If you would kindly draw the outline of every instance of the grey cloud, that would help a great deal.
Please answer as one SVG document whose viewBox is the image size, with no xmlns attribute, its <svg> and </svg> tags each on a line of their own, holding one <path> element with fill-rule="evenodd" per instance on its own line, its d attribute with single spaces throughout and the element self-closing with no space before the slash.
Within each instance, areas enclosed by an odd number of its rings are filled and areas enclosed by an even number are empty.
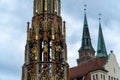
<svg viewBox="0 0 120 80">
<path fill-rule="evenodd" d="M 13 0 L 9 2 L 9 0 L 8 1 L 6 0 L 2 0 L 2 2 L 0 2 L 0 19 L 1 17 L 0 22 L 0 38 L 1 36 L 0 43 L 0 55 L 1 53 L 0 60 L 0 65 L 1 63 L 0 70 L 0 76 L 1 80 L 21 80 L 21 67 L 23 63 L 24 59 L 23 60 L 24 53 L 24 49 L 26 33 L 26 22 L 31 20 L 32 15 L 32 2 L 28 1 L 23 1 L 25 0 L 20 1 L 16 0 Z M 7 76 L 7 77 L 4 76 L 8 75 Z M 31 10 L 29 10 L 30 8 Z"/>
</svg>

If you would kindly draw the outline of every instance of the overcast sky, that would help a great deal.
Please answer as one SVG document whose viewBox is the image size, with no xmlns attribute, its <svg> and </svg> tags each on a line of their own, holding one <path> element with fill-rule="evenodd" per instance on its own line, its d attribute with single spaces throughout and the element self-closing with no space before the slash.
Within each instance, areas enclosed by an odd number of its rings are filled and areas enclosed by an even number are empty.
<svg viewBox="0 0 120 80">
<path fill-rule="evenodd" d="M 96 50 L 97 49 L 98 29 L 98 14 L 101 13 L 102 15 L 102 27 L 105 41 L 108 54 L 109 54 L 110 50 L 113 50 L 120 65 L 120 62 L 120 15 L 120 8 L 119 3 L 120 5 L 120 0 L 62 0 L 62 14 L 63 20 L 65 20 L 67 24 L 67 39 L 68 55 L 68 59 L 70 66 L 71 67 L 76 66 L 76 60 L 78 57 L 78 49 L 80 48 L 81 44 L 82 31 L 83 27 L 84 9 L 84 4 L 87 4 L 87 16 L 90 33 L 94 49 Z M 21 67 L 24 61 L 24 47 L 26 43 L 26 25 L 27 21 L 31 21 L 32 17 L 32 12 L 33 0 L 0 0 L 0 80 L 21 80 Z"/>
</svg>

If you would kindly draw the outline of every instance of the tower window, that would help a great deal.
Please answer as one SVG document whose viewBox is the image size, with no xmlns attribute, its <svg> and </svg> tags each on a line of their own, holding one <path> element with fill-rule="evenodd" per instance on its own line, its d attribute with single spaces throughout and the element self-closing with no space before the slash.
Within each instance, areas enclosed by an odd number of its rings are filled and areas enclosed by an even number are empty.
<svg viewBox="0 0 120 80">
<path fill-rule="evenodd" d="M 96 73 L 96 79 L 98 80 L 98 75 Z"/>
<path fill-rule="evenodd" d="M 103 75 L 103 79 L 105 80 L 105 75 Z"/>
<path fill-rule="evenodd" d="M 101 80 L 102 78 L 102 73 L 101 75 Z"/>
<path fill-rule="evenodd" d="M 113 80 L 113 77 L 111 77 L 111 80 Z"/>
<path fill-rule="evenodd" d="M 110 80 L 110 76 L 108 76 L 108 80 Z"/>
</svg>

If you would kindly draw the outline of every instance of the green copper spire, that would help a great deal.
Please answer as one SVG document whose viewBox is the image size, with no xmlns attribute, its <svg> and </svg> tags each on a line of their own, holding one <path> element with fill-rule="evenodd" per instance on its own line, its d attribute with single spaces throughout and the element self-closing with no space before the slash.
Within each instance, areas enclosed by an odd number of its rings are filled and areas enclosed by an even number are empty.
<svg viewBox="0 0 120 80">
<path fill-rule="evenodd" d="M 86 14 L 86 6 L 88 5 L 83 5 L 85 6 L 84 13 L 84 27 L 87 28 L 88 26 L 88 24 Z"/>
<path fill-rule="evenodd" d="M 85 12 L 84 17 L 84 27 L 87 28 L 88 28 L 88 24 L 86 14 Z"/>
<path fill-rule="evenodd" d="M 78 50 L 79 54 L 79 58 L 77 60 L 77 64 L 80 65 L 80 64 L 88 61 L 94 58 L 95 56 L 95 52 L 92 46 L 90 35 L 88 25 L 86 13 L 86 4 L 85 7 L 84 12 L 85 10 L 84 17 L 84 21 L 83 28 L 82 41 L 80 49 Z"/>
<path fill-rule="evenodd" d="M 84 24 L 83 29 L 82 42 L 81 49 L 80 47 L 79 52 L 83 50 L 89 50 L 93 52 L 95 52 L 92 46 L 91 41 L 89 30 L 87 20 L 86 12 L 85 11 L 84 18 Z M 86 10 L 86 9 L 85 8 L 85 10 Z"/>
<path fill-rule="evenodd" d="M 97 52 L 97 57 L 106 57 L 107 55 L 106 47 L 105 44 L 103 35 L 101 25 L 101 20 L 100 22 L 101 18 L 99 18 L 99 28 L 98 39 Z"/>
</svg>

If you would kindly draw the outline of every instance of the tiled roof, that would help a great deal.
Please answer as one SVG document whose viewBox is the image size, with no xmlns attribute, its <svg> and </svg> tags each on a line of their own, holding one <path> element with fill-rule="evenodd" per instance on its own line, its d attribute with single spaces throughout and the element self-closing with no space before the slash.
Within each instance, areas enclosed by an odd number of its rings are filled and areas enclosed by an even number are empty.
<svg viewBox="0 0 120 80">
<path fill-rule="evenodd" d="M 91 60 L 88 62 L 84 63 L 80 65 L 69 69 L 69 73 L 70 79 L 76 79 L 86 75 L 87 74 L 92 71 L 98 70 L 101 69 L 99 70 L 104 70 L 103 66 L 104 66 L 107 60 L 107 58 L 105 57 L 103 58 L 96 58 L 92 60 Z"/>
<path fill-rule="evenodd" d="M 90 74 L 87 74 L 85 78 L 85 80 L 91 80 L 91 78 Z"/>
</svg>

